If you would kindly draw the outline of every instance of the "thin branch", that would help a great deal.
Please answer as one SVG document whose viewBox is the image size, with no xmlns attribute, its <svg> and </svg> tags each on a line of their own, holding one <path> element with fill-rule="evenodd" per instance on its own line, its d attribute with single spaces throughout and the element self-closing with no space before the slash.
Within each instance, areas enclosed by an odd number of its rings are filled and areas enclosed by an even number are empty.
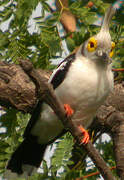
<svg viewBox="0 0 124 180">
<path fill-rule="evenodd" d="M 76 180 L 82 180 L 86 178 L 87 178 L 98 175 L 101 173 L 98 171 L 93 173 L 92 173 L 82 177 Z M 109 169 L 111 170 L 116 169 L 116 166 L 114 166 Z"/>
<path fill-rule="evenodd" d="M 113 67 L 112 71 L 119 72 L 124 72 L 124 68 L 120 68 L 114 69 Z"/>
</svg>

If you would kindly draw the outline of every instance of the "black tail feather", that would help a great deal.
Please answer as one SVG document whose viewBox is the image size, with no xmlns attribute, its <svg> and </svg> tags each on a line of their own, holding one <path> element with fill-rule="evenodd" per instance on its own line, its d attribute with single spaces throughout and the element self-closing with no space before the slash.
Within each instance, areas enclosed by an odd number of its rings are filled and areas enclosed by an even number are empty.
<svg viewBox="0 0 124 180">
<path fill-rule="evenodd" d="M 47 146 L 48 145 L 42 145 L 37 143 L 37 138 L 33 136 L 30 136 L 24 139 L 24 140 L 17 149 L 12 155 L 11 158 L 8 163 L 7 168 L 8 169 L 20 175 L 24 173 L 23 172 L 22 166 L 25 164 L 33 166 L 37 168 L 39 167 L 41 162 L 43 158 L 44 153 Z"/>
</svg>

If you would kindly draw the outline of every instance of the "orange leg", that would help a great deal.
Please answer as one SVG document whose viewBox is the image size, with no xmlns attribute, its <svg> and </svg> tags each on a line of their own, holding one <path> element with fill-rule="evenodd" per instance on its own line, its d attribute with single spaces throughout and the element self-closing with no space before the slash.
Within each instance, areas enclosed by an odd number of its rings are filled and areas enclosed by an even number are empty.
<svg viewBox="0 0 124 180">
<path fill-rule="evenodd" d="M 87 144 L 88 143 L 90 138 L 88 132 L 82 127 L 84 126 L 79 125 L 78 127 L 83 135 L 84 135 L 83 139 L 81 140 L 81 144 Z M 68 117 L 71 116 L 74 112 L 74 111 L 70 106 L 69 104 L 64 104 L 64 108 Z"/>
<path fill-rule="evenodd" d="M 74 112 L 74 111 L 70 106 L 69 104 L 64 104 L 64 108 L 68 117 L 72 115 Z"/>
<path fill-rule="evenodd" d="M 81 144 L 87 144 L 88 143 L 90 138 L 88 132 L 82 127 L 84 126 L 79 125 L 78 127 L 84 136 L 82 140 L 81 139 Z"/>
</svg>

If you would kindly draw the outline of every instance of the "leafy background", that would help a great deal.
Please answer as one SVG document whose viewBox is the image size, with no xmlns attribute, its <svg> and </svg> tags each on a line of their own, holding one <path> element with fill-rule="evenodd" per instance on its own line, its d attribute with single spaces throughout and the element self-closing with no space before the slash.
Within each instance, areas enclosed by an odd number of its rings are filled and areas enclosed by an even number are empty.
<svg viewBox="0 0 124 180">
<path fill-rule="evenodd" d="M 87 6 L 88 1 L 75 0 L 69 0 L 69 9 L 77 17 L 77 31 L 73 33 L 73 38 L 71 38 L 69 33 L 67 34 L 60 32 L 60 21 L 61 13 L 58 11 L 51 13 L 51 6 L 49 5 L 47 0 L 11 0 L 1 0 L 0 3 L 1 10 L 0 11 L 0 24 L 9 21 L 8 29 L 5 31 L 0 30 L 0 59 L 5 61 L 18 63 L 17 59 L 21 57 L 22 59 L 29 58 L 36 68 L 49 69 L 55 68 L 55 66 L 50 64 L 50 59 L 56 62 L 57 58 L 62 56 L 65 46 L 63 46 L 63 42 L 65 43 L 69 52 L 71 52 L 88 38 L 99 31 L 100 27 L 92 24 L 97 20 L 97 14 L 103 16 L 108 5 L 115 2 L 114 0 L 92 0 L 93 5 L 90 9 Z M 43 160 L 42 173 L 37 173 L 33 176 L 29 178 L 29 180 L 38 179 L 38 180 L 53 179 L 65 179 L 69 180 L 81 177 L 91 173 L 92 172 L 96 172 L 97 170 L 94 165 L 92 168 L 87 168 L 87 162 L 82 162 L 71 170 L 69 169 L 69 165 L 74 164 L 70 159 L 72 155 L 72 151 L 74 143 L 73 139 L 69 133 L 68 133 L 55 143 L 56 149 L 51 159 L 51 165 L 49 168 L 46 161 Z M 11 108 L 8 109 L 4 109 L 4 113 L 0 118 L 0 168 L 1 177 L 4 172 L 6 164 L 12 153 L 23 139 L 23 133 L 31 114 L 23 114 Z M 124 25 L 123 16 L 124 12 L 121 8 L 116 14 L 111 24 L 110 31 L 113 40 L 116 44 L 115 53 L 113 59 L 113 66 L 116 68 L 124 68 L 124 57 L 123 59 L 124 52 Z M 115 166 L 112 149 L 112 142 L 102 142 L 100 138 L 96 144 L 96 146 L 110 166 Z M 40 2 L 41 6 L 41 15 L 34 18 L 38 31 L 31 33 L 29 31 L 29 21 L 32 14 Z M 118 79 L 123 79 L 123 73 L 118 73 Z M 88 178 L 92 180 L 95 180 L 99 175 Z M 51 14 L 46 19 L 46 13 Z M 80 156 L 80 149 L 78 153 Z"/>
</svg>

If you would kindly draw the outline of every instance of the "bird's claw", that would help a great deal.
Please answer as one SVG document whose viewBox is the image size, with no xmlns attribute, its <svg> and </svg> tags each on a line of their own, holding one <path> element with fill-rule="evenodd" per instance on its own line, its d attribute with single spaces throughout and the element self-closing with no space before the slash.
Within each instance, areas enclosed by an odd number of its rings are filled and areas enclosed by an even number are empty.
<svg viewBox="0 0 124 180">
<path fill-rule="evenodd" d="M 70 106 L 69 104 L 64 104 L 64 108 L 68 117 L 72 115 L 74 112 L 74 111 Z"/>
<path fill-rule="evenodd" d="M 84 135 L 83 139 L 81 139 L 81 143 L 79 144 L 87 144 L 89 141 L 90 137 L 88 133 L 83 127 L 84 126 L 79 125 L 81 126 L 78 126 L 78 127 L 83 135 Z"/>
</svg>

